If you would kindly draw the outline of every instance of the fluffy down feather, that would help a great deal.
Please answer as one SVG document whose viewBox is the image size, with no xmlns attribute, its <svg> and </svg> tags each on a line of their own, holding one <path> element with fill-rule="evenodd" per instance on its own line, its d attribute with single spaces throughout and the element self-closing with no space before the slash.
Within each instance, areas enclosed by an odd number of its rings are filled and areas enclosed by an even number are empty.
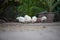
<svg viewBox="0 0 60 40">
<path fill-rule="evenodd" d="M 48 19 L 46 18 L 48 17 L 44 16 L 42 18 L 41 16 L 41 21 L 46 20 Z"/>
<path fill-rule="evenodd" d="M 34 22 L 38 21 L 37 20 L 37 17 L 35 16 L 33 16 L 31 21 Z"/>
<path fill-rule="evenodd" d="M 20 16 L 20 17 L 15 18 L 18 20 L 20 21 L 18 22 L 25 22 L 25 18 Z"/>
<path fill-rule="evenodd" d="M 25 15 L 24 19 L 25 17 L 25 22 L 31 22 L 31 17 L 27 15 Z"/>
</svg>

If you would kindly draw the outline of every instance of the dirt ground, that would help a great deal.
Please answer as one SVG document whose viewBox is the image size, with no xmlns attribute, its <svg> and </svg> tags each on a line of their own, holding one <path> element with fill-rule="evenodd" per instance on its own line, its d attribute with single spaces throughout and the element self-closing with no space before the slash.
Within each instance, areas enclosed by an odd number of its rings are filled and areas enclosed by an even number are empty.
<svg viewBox="0 0 60 40">
<path fill-rule="evenodd" d="M 2 23 L 4 24 L 0 24 L 0 40 L 60 40 L 60 23 L 33 23 L 35 24 L 31 23 L 26 24 L 16 23 Z"/>
</svg>

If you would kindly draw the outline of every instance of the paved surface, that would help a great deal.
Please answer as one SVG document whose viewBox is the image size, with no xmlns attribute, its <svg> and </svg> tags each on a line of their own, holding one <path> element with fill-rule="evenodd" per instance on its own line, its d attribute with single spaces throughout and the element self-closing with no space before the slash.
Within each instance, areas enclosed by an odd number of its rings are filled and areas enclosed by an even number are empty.
<svg viewBox="0 0 60 40">
<path fill-rule="evenodd" d="M 27 24 L 13 23 L 3 23 L 5 24 L 0 24 L 0 40 L 60 40 L 60 23 L 37 23 L 33 24 L 29 23 L 31 24 Z"/>
</svg>

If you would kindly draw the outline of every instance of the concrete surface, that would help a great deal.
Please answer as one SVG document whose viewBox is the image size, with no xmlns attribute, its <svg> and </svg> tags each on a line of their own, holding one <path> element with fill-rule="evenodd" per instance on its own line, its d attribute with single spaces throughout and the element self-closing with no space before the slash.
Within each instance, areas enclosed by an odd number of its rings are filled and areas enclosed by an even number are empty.
<svg viewBox="0 0 60 40">
<path fill-rule="evenodd" d="M 60 23 L 43 23 L 45 24 L 41 23 L 30 24 L 26 24 L 14 23 L 3 23 L 5 24 L 0 24 L 0 40 L 60 40 Z"/>
</svg>

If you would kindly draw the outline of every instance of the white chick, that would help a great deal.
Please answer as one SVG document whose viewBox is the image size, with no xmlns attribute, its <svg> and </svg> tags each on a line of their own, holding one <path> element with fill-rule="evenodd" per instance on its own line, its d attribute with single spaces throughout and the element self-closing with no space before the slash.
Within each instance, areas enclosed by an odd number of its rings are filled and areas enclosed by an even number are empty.
<svg viewBox="0 0 60 40">
<path fill-rule="evenodd" d="M 47 17 L 46 16 L 42 16 L 41 19 L 41 21 L 46 21 L 47 19 Z"/>
<path fill-rule="evenodd" d="M 35 16 L 33 16 L 31 22 L 32 20 L 32 24 L 33 23 L 37 21 L 37 17 Z"/>
<path fill-rule="evenodd" d="M 27 22 L 31 22 L 31 17 L 27 15 L 25 15 L 24 19 L 25 17 L 25 20 L 26 24 Z"/>
<path fill-rule="evenodd" d="M 25 22 L 25 18 L 20 16 L 20 17 L 15 18 L 20 21 L 19 22 L 25 23 L 23 22 Z"/>
</svg>

